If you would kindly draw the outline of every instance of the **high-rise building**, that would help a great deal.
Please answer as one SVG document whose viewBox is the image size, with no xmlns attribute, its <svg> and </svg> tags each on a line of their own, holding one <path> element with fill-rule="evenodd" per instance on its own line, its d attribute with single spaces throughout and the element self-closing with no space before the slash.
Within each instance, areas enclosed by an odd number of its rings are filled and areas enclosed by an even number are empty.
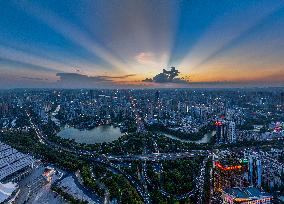
<svg viewBox="0 0 284 204">
<path fill-rule="evenodd" d="M 284 106 L 284 93 L 283 91 L 280 95 L 280 101 L 282 106 Z"/>
<path fill-rule="evenodd" d="M 224 143 L 225 141 L 225 134 L 226 136 L 225 131 L 226 133 L 225 124 L 221 121 L 217 121 L 215 122 L 216 130 L 216 139 L 217 141 L 215 142 L 220 143 Z"/>
<path fill-rule="evenodd" d="M 235 143 L 237 139 L 236 136 L 236 126 L 235 122 L 231 121 L 229 124 L 228 129 L 228 141 L 231 143 Z"/>
<path fill-rule="evenodd" d="M 0 103 L 0 114 L 4 115 L 8 113 L 9 109 L 9 105 L 4 103 L 2 103 L 4 104 Z"/>
<path fill-rule="evenodd" d="M 249 160 L 249 182 L 251 186 L 254 186 L 260 188 L 262 183 L 262 169 L 261 160 L 257 158 L 253 157 L 250 157 Z"/>
<path fill-rule="evenodd" d="M 243 187 L 247 185 L 246 181 L 244 177 L 244 174 L 247 170 L 247 166 L 245 161 L 239 161 L 236 157 L 236 159 L 229 158 L 231 159 L 224 159 L 220 161 L 215 161 L 214 164 L 214 191 L 217 192 L 221 192 L 225 189 L 231 188 L 234 187 Z"/>
</svg>

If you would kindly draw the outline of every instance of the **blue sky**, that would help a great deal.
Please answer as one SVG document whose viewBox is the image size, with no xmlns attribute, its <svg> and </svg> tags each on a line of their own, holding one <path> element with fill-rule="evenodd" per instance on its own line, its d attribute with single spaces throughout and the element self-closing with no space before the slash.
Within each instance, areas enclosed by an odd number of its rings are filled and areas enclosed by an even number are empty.
<svg viewBox="0 0 284 204">
<path fill-rule="evenodd" d="M 276 86 L 283 85 L 284 77 L 284 1 L 254 0 L 247 1 L 243 0 L 205 0 L 201 1 L 185 0 L 81 0 L 54 0 L 42 1 L 12 0 L 10 1 L 0 1 L 0 86 L 4 88 L 27 87 L 57 87 L 66 86 L 83 87 L 88 86 L 96 88 L 105 87 L 153 87 L 190 86 L 194 84 L 226 84 L 235 86 L 254 85 L 265 85 Z M 161 84 L 153 82 L 149 83 L 141 82 L 146 78 L 151 78 L 174 65 L 180 72 L 179 78 L 190 80 L 189 84 Z M 76 81 L 70 80 L 75 73 Z"/>
</svg>

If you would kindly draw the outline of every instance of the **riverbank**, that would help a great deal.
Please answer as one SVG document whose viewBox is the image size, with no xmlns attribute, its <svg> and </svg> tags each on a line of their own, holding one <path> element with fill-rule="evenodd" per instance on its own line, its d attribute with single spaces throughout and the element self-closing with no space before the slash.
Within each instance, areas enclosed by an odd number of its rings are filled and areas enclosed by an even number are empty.
<svg viewBox="0 0 284 204">
<path fill-rule="evenodd" d="M 209 133 L 207 133 L 199 140 L 193 141 L 195 140 L 180 139 L 180 138 L 173 135 L 161 132 L 156 132 L 159 134 L 164 135 L 164 136 L 169 138 L 175 140 L 186 143 L 192 143 L 201 144 L 210 143 L 210 142 L 212 138 L 216 133 L 217 132 L 213 131 Z"/>
<path fill-rule="evenodd" d="M 157 124 L 153 125 L 150 125 L 146 126 L 147 130 L 153 132 L 165 134 L 173 138 L 175 138 L 181 140 L 188 141 L 192 142 L 201 140 L 203 139 L 205 135 L 214 130 L 214 128 L 213 124 L 209 123 L 208 124 L 200 128 L 198 132 L 189 133 L 187 132 L 183 132 L 179 130 L 175 130 L 170 128 L 171 127 L 166 127 L 162 125 Z"/>
</svg>

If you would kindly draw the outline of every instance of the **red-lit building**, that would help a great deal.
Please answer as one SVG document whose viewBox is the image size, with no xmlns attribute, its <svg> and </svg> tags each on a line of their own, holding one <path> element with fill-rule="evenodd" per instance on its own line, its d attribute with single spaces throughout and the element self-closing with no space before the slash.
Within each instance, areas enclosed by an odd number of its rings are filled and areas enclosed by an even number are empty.
<svg viewBox="0 0 284 204">
<path fill-rule="evenodd" d="M 224 161 L 215 161 L 214 164 L 214 191 L 217 192 L 221 192 L 225 189 L 231 188 L 234 187 L 243 187 L 247 185 L 247 182 L 244 176 L 245 172 L 247 172 L 247 162 L 236 160 L 227 161 L 223 160 Z"/>
</svg>

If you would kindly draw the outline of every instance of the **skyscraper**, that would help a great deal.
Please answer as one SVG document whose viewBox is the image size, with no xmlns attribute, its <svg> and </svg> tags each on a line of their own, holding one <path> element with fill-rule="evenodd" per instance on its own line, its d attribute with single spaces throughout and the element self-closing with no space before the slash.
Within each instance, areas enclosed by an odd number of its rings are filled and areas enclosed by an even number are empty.
<svg viewBox="0 0 284 204">
<path fill-rule="evenodd" d="M 220 143 L 224 143 L 225 141 L 225 125 L 224 123 L 220 121 L 216 121 L 215 123 L 216 129 L 216 138 L 217 136 L 216 140 L 217 140 L 216 142 L 220 144 Z"/>
<path fill-rule="evenodd" d="M 249 179 L 250 185 L 260 188 L 261 187 L 262 179 L 262 169 L 261 160 L 255 157 L 250 157 L 249 160 Z"/>
<path fill-rule="evenodd" d="M 283 91 L 280 95 L 280 101 L 282 106 L 284 106 L 284 93 Z"/>
<path fill-rule="evenodd" d="M 236 137 L 236 127 L 235 129 L 236 125 L 235 122 L 231 121 L 229 124 L 228 135 L 228 141 L 231 143 L 235 143 L 237 138 Z"/>
</svg>

